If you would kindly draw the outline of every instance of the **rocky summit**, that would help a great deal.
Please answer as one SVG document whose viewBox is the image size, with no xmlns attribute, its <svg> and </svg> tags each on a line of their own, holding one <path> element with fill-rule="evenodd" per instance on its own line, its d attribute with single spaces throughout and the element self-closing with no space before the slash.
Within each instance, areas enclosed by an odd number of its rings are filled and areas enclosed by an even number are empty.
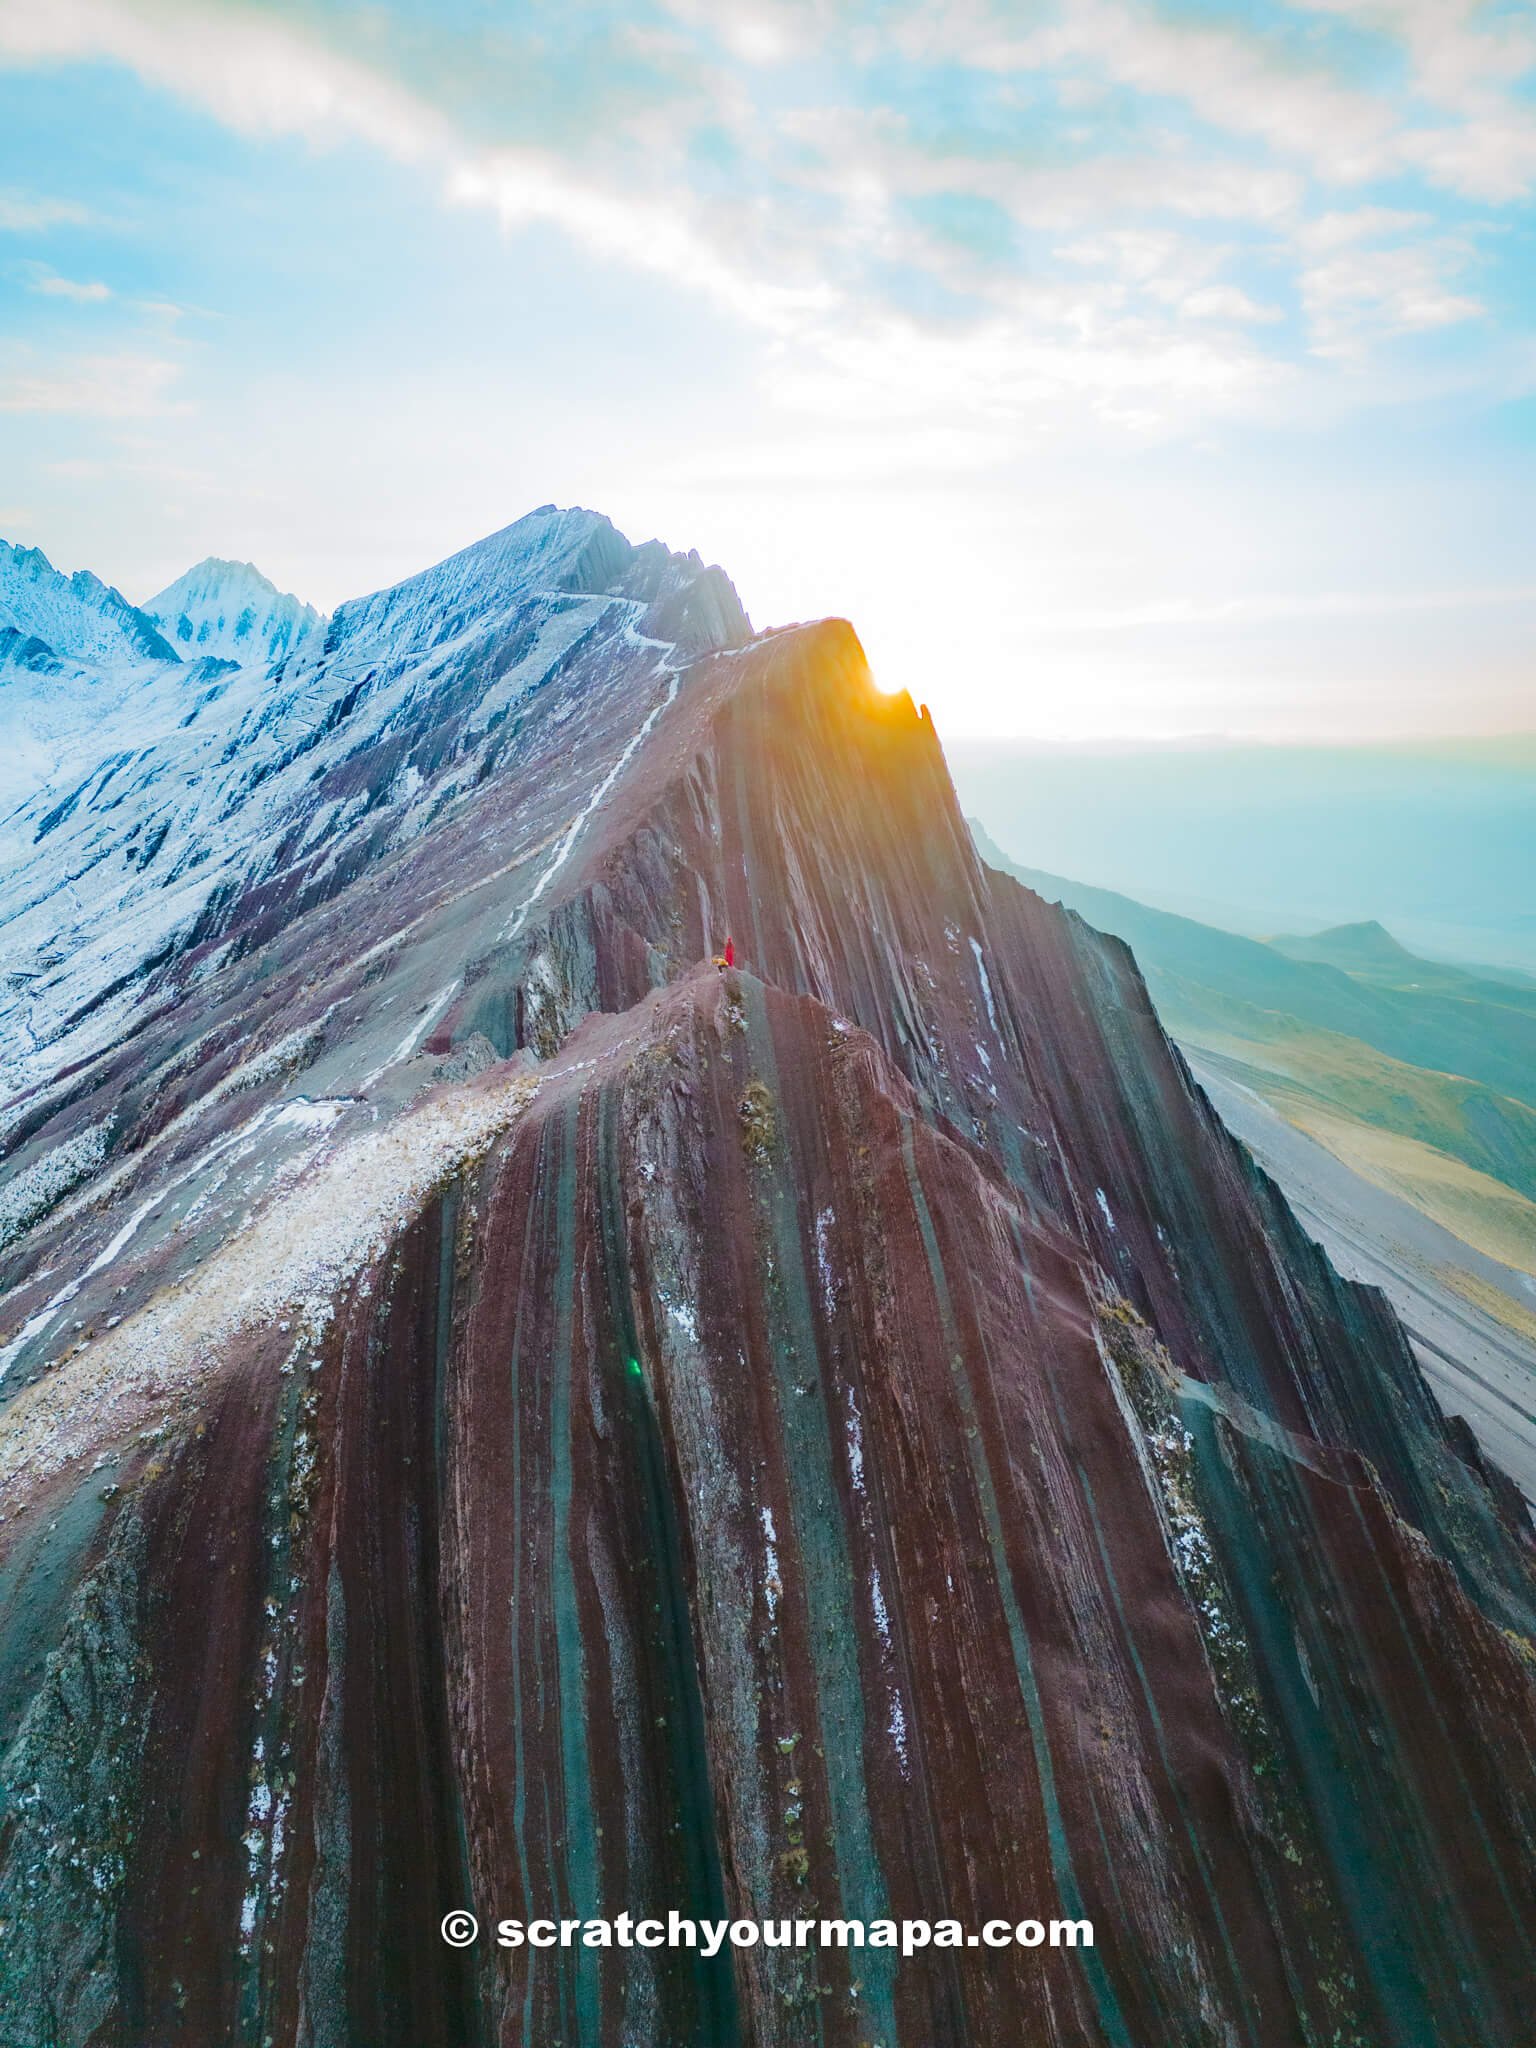
<svg viewBox="0 0 1536 2048">
<path fill-rule="evenodd" d="M 1130 952 L 977 858 L 926 709 L 878 691 L 846 623 L 755 633 L 722 572 L 550 506 L 433 569 L 286 634 L 203 635 L 8 550 L 9 710 L 42 766 L 0 822 L 0 1365 L 0 2045 L 212 2048 L 685 2048 L 968 2048 L 1515 2048 L 1531 2039 L 1536 1892 L 1536 1583 L 1524 1504 L 1432 1397 L 1383 1297 L 1340 1278 L 1219 1120 L 1158 1025 Z M 677 1912 L 711 1918 L 1090 1920 L 1091 1947 L 501 1948 L 493 1921 Z M 437 1933 L 457 1907 L 486 1924 L 465 1949 Z"/>
</svg>

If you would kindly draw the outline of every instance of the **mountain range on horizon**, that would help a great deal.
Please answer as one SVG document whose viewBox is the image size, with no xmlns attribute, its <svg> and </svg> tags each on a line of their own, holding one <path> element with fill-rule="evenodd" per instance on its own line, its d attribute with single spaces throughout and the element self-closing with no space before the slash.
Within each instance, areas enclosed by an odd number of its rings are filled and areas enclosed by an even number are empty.
<svg viewBox="0 0 1536 2048">
<path fill-rule="evenodd" d="M 0 554 L 0 703 L 25 699 L 0 826 L 0 1923 L 0 2045 L 483 2048 L 551 2042 L 998 2048 L 1026 2015 L 1047 2048 L 1522 2045 L 1536 1985 L 1536 1544 L 1526 1501 L 1462 1418 L 1442 1411 L 1384 1294 L 1343 1277 L 1217 1114 L 1163 1028 L 1130 948 L 978 855 L 927 709 L 879 691 L 846 621 L 756 632 L 723 570 L 553 505 L 320 620 L 237 564 L 189 572 L 153 615 L 22 550 Z M 1061 1946 L 669 1949 L 450 1947 L 437 1926 L 461 1907 L 507 1915 L 1051 1922 L 1094 1930 Z M 1333 991 L 1361 1034 L 1426 1029 L 1459 1046 L 1455 1009 L 1268 947 L 1263 971 Z"/>
<path fill-rule="evenodd" d="M 90 752 L 102 723 L 142 704 L 151 729 L 163 710 L 151 710 L 143 700 L 172 667 L 206 675 L 208 662 L 264 668 L 318 636 L 326 623 L 321 613 L 279 590 L 252 565 L 206 558 L 140 608 L 86 570 L 66 576 L 37 548 L 19 548 L 0 539 L 0 814 L 61 773 L 76 744 Z"/>
<path fill-rule="evenodd" d="M 1129 748 L 1108 743 L 1048 751 L 1001 738 L 952 740 L 947 749 L 964 808 L 1001 844 L 1019 849 L 1029 866 L 1249 937 L 1310 933 L 1376 920 L 1420 957 L 1484 968 L 1494 976 L 1536 975 L 1536 926 L 1527 879 L 1536 866 L 1536 738 L 1513 732 L 1496 740 L 1260 743 L 1242 740 Z"/>
<path fill-rule="evenodd" d="M 37 548 L 19 547 L 0 539 L 0 661 L 41 670 L 51 664 L 78 659 L 162 661 L 210 658 L 266 664 L 283 657 L 325 626 L 325 616 L 293 595 L 282 592 L 252 564 L 208 556 L 139 607 L 87 570 L 65 575 Z"/>
</svg>

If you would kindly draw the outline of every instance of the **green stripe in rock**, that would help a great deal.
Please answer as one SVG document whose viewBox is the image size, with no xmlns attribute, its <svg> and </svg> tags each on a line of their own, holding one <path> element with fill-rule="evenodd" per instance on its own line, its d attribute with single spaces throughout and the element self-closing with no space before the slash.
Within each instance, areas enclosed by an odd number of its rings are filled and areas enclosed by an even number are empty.
<svg viewBox="0 0 1536 2048">
<path fill-rule="evenodd" d="M 559 1163 L 555 1213 L 557 1231 L 554 1352 L 551 1364 L 551 1498 L 553 1529 L 551 1576 L 557 1658 L 564 1821 L 564 1875 L 569 1916 L 586 1919 L 600 1915 L 599 1863 L 586 1734 L 585 1675 L 575 1563 L 571 1550 L 572 1443 L 572 1391 L 579 1098 L 572 1098 L 558 1135 Z M 575 2041 L 596 2044 L 599 2039 L 601 2011 L 600 1950 L 579 1946 L 570 1951 L 575 1970 Z"/>
<path fill-rule="evenodd" d="M 675 1904 L 690 1919 L 718 1921 L 728 1917 L 709 1771 L 705 1713 L 695 1646 L 687 1567 L 659 1418 L 639 1359 L 620 1176 L 620 1105 L 617 1090 L 605 1089 L 599 1098 L 597 1198 L 600 1249 L 612 1340 L 626 1362 L 617 1395 L 628 1425 L 626 1435 L 643 1504 L 642 1556 L 632 1561 L 654 1571 L 656 1626 L 665 1704 L 662 1738 L 672 1807 L 663 1824 L 676 1823 L 684 1865 L 684 1891 Z M 683 1949 L 667 1960 L 670 1971 L 691 1975 L 694 2015 L 689 2048 L 730 2048 L 741 2036 L 730 1953 L 707 1959 L 700 1951 Z M 626 1972 L 629 2038 L 640 2039 L 652 1992 L 638 1972 Z"/>
<path fill-rule="evenodd" d="M 1034 1750 L 1052 1868 L 1065 1914 L 1072 1918 L 1086 1917 L 1056 1786 L 1043 1708 L 1026 1631 L 1009 1564 L 1000 1508 L 963 1358 L 953 1306 L 931 1216 L 915 1162 L 910 1123 L 902 1135 L 903 1162 L 950 1353 L 951 1374 L 961 1412 L 972 1479 L 980 1502 Z M 1124 2018 L 1097 1947 L 1071 1951 L 1082 1967 L 1107 2038 L 1122 2048 L 1133 2048 Z"/>
<path fill-rule="evenodd" d="M 766 1290 L 766 1307 L 783 1437 L 791 1519 L 801 1564 L 841 1898 L 845 1915 L 867 1922 L 889 1916 L 888 1894 L 874 1843 L 863 1764 L 864 1704 L 852 1565 L 837 1497 L 829 1416 L 793 1188 L 781 1132 L 773 1140 L 774 1157 L 767 1169 L 754 1171 L 755 1191 L 772 1246 L 774 1281 Z M 867 2038 L 892 2043 L 897 2037 L 894 2002 L 895 1956 L 889 1949 L 865 1949 L 862 1959 L 861 2005 Z M 776 1104 L 781 1097 L 762 984 L 743 976 L 742 987 L 752 1062 Z"/>
<path fill-rule="evenodd" d="M 1406 1920 L 1415 1912 L 1414 1885 L 1362 1823 L 1362 1812 L 1389 1795 L 1388 1781 L 1375 1762 L 1357 1711 L 1343 1706 L 1351 1697 L 1348 1675 L 1328 1652 L 1326 1632 L 1303 1607 L 1292 1616 L 1276 1587 L 1308 1584 L 1285 1553 L 1303 1544 L 1315 1559 L 1327 1559 L 1323 1546 L 1315 1544 L 1303 1497 L 1294 1484 L 1291 1459 L 1283 1449 L 1257 1435 L 1234 1440 L 1244 1473 L 1240 1482 L 1217 1437 L 1218 1410 L 1203 1390 L 1186 1381 L 1177 1394 L 1180 1417 L 1195 1443 L 1203 1512 L 1238 1602 L 1248 1640 L 1264 1679 L 1332 1873 L 1353 1949 L 1380 2007 L 1384 2047 L 1411 2048 L 1442 2038 Z M 1324 1704 L 1313 1701 L 1296 1646 L 1304 1633 L 1311 1674 Z"/>
</svg>

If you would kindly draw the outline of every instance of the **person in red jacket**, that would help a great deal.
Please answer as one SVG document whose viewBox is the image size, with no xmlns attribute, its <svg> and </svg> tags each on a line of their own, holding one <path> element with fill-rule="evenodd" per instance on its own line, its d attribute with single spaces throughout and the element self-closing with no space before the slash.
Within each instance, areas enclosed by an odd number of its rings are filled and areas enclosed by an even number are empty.
<svg viewBox="0 0 1536 2048">
<path fill-rule="evenodd" d="M 732 968 L 735 964 L 735 951 L 732 939 L 727 935 L 724 952 L 724 960 L 726 968 Z"/>
</svg>

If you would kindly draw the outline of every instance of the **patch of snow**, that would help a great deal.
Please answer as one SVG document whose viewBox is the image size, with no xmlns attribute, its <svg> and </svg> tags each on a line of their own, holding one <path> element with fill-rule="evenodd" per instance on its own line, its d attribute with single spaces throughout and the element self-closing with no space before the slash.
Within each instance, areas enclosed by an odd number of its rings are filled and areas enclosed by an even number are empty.
<svg viewBox="0 0 1536 2048">
<path fill-rule="evenodd" d="M 969 942 L 975 961 L 979 977 L 989 1023 L 996 1037 L 999 1031 L 997 1014 L 995 1008 L 992 989 L 979 942 L 975 937 L 970 937 Z"/>
<path fill-rule="evenodd" d="M 892 1639 L 890 1621 L 878 1565 L 871 1565 L 871 1602 L 875 1624 L 884 1652 L 890 1654 L 892 1647 Z"/>
<path fill-rule="evenodd" d="M 693 1343 L 698 1342 L 698 1327 L 696 1314 L 694 1309 L 689 1303 L 666 1300 L 665 1305 L 667 1315 L 677 1328 Z"/>
<path fill-rule="evenodd" d="M 501 934 L 504 941 L 514 938 L 521 930 L 536 902 L 540 899 L 565 863 L 583 826 L 612 789 L 664 710 L 676 699 L 681 671 L 658 661 L 657 673 L 668 673 L 667 687 L 557 844 L 554 854 L 537 878 L 531 890 Z M 637 640 L 646 636 L 634 635 Z"/>
<path fill-rule="evenodd" d="M 847 1419 L 846 1424 L 846 1438 L 850 1477 L 855 1493 L 861 1500 L 865 1499 L 864 1453 L 861 1420 L 851 1385 L 846 1390 Z"/>
<path fill-rule="evenodd" d="M 907 1740 L 907 1724 L 901 1697 L 893 1688 L 890 1697 L 890 1715 L 888 1723 L 888 1731 L 896 1749 L 902 1777 L 906 1780 L 910 1774 Z"/>
<path fill-rule="evenodd" d="M 4 1248 L 97 1168 L 104 1159 L 111 1125 L 106 1120 L 83 1129 L 15 1174 L 0 1190 L 0 1249 Z"/>
<path fill-rule="evenodd" d="M 831 1208 L 823 1208 L 817 1215 L 815 1229 L 816 1255 L 823 1307 L 830 1317 L 834 1312 L 836 1300 L 836 1282 L 830 1255 L 830 1235 L 835 1219 Z"/>
<path fill-rule="evenodd" d="M 364 1093 L 392 1067 L 400 1064 L 412 1055 L 433 1024 L 446 1008 L 460 985 L 457 976 L 435 995 L 390 1056 L 365 1076 L 357 1086 L 357 1093 Z"/>
<path fill-rule="evenodd" d="M 765 1598 L 770 1619 L 775 1619 L 782 1590 L 775 1524 L 771 1509 L 765 1505 L 760 1508 L 760 1520 L 765 1542 L 766 1565 L 765 1586 Z"/>
</svg>

